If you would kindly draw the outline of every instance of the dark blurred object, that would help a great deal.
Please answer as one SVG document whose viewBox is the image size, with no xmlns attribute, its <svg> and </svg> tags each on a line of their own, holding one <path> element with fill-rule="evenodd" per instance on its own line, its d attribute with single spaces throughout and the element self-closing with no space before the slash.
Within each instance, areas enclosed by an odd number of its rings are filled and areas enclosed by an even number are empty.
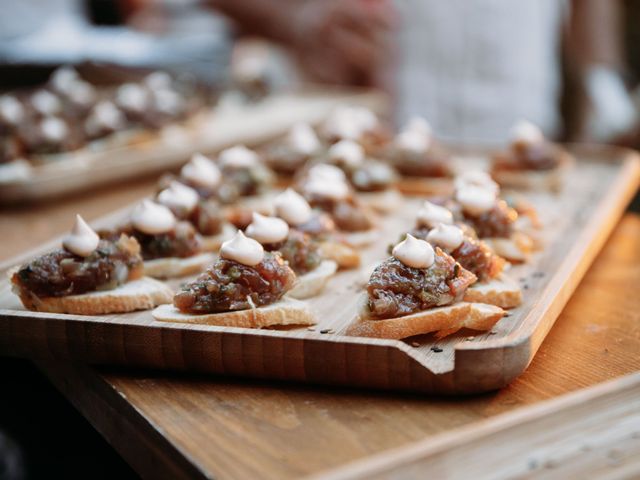
<svg viewBox="0 0 640 480">
<path fill-rule="evenodd" d="M 21 480 L 26 478 L 26 470 L 23 457 L 22 452 L 18 445 L 9 437 L 0 430 L 0 480 Z"/>
<path fill-rule="evenodd" d="M 3 380 L 0 402 L 0 431 L 10 438 L 7 461 L 17 468 L 16 474 L 21 476 L 4 476 L 0 471 L 0 480 L 51 478 L 133 479 L 138 477 L 134 472 L 93 428 L 64 398 L 29 361 L 0 357 L 0 376 Z M 18 462 L 22 460 L 26 471 L 21 472 Z"/>
<path fill-rule="evenodd" d="M 624 38 L 626 50 L 626 59 L 629 69 L 629 73 L 632 81 L 636 84 L 640 83 L 640 0 L 624 0 Z"/>
<path fill-rule="evenodd" d="M 120 7 L 120 2 L 112 0 L 87 0 L 86 7 L 88 17 L 93 25 L 112 26 L 120 25 L 123 23 L 124 17 L 123 13 Z"/>
</svg>

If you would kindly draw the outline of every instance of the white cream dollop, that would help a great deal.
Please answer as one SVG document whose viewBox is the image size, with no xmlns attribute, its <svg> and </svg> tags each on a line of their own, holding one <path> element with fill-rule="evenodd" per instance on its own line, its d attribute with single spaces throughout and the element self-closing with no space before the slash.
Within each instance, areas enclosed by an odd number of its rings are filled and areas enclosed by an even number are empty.
<svg viewBox="0 0 640 480">
<path fill-rule="evenodd" d="M 307 175 L 309 179 L 320 180 L 324 180 L 328 182 L 346 182 L 346 177 L 343 171 L 339 168 L 333 165 L 327 164 L 317 164 L 310 168 Z"/>
<path fill-rule="evenodd" d="M 40 128 L 43 136 L 46 141 L 51 142 L 61 142 L 65 137 L 68 133 L 69 130 L 66 124 L 62 119 L 55 117 L 47 117 L 40 122 Z"/>
<path fill-rule="evenodd" d="M 110 101 L 102 101 L 93 108 L 87 120 L 85 128 L 88 134 L 96 134 L 105 129 L 114 130 L 114 131 L 124 127 L 126 119 L 123 113 Z"/>
<path fill-rule="evenodd" d="M 289 226 L 282 218 L 264 216 L 254 211 L 252 218 L 252 222 L 246 227 L 246 235 L 256 240 L 262 244 L 275 243 L 285 240 L 289 232 Z"/>
<path fill-rule="evenodd" d="M 376 128 L 378 124 L 378 118 L 372 111 L 364 107 L 344 105 L 335 109 L 323 125 L 324 132 L 336 138 L 345 139 L 357 140 L 361 138 L 363 134 Z"/>
<path fill-rule="evenodd" d="M 305 123 L 296 123 L 290 130 L 287 136 L 287 142 L 291 149 L 303 155 L 310 155 L 320 148 L 320 142 L 316 134 L 309 124 Z"/>
<path fill-rule="evenodd" d="M 232 260 L 247 266 L 254 266 L 260 263 L 264 257 L 264 250 L 261 244 L 257 241 L 251 238 L 247 238 L 239 229 L 232 238 L 224 242 L 220 249 L 220 257 L 225 259 Z"/>
<path fill-rule="evenodd" d="M 146 198 L 133 209 L 131 216 L 131 222 L 134 228 L 137 230 L 150 235 L 165 233 L 171 231 L 175 227 L 176 219 L 170 209 L 163 205 L 154 202 Z"/>
<path fill-rule="evenodd" d="M 304 192 L 309 195 L 335 200 L 342 200 L 348 197 L 350 193 L 350 188 L 345 182 L 328 180 L 319 178 L 312 178 L 304 184 Z"/>
<path fill-rule="evenodd" d="M 345 139 L 338 142 L 331 146 L 328 153 L 330 159 L 336 163 L 344 165 L 350 168 L 355 168 L 359 166 L 364 162 L 365 154 L 363 147 L 352 140 Z"/>
<path fill-rule="evenodd" d="M 396 137 L 394 142 L 398 148 L 406 151 L 418 153 L 422 153 L 427 151 L 431 144 L 431 139 L 430 135 L 425 135 L 421 132 L 416 130 L 407 130 L 399 133 Z"/>
<path fill-rule="evenodd" d="M 62 110 L 62 104 L 59 98 L 54 94 L 46 90 L 39 90 L 31 96 L 31 103 L 36 111 L 43 115 L 54 115 L 58 113 Z"/>
<path fill-rule="evenodd" d="M 444 207 L 428 201 L 425 201 L 422 207 L 417 211 L 417 221 L 420 226 L 425 226 L 431 228 L 438 224 L 453 224 L 453 215 L 451 211 Z"/>
<path fill-rule="evenodd" d="M 294 226 L 303 224 L 309 221 L 312 215 L 312 211 L 308 202 L 299 194 L 289 187 L 288 189 L 278 195 L 274 201 L 275 213 L 289 224 Z"/>
<path fill-rule="evenodd" d="M 144 82 L 151 90 L 159 90 L 166 89 L 171 87 L 172 81 L 171 77 L 167 72 L 157 71 L 152 73 L 145 77 Z"/>
<path fill-rule="evenodd" d="M 222 151 L 218 157 L 218 161 L 223 168 L 227 167 L 234 168 L 250 168 L 256 165 L 260 161 L 257 153 L 243 145 L 238 145 Z"/>
<path fill-rule="evenodd" d="M 67 95 L 72 91 L 75 83 L 80 81 L 77 71 L 70 67 L 60 67 L 53 72 L 50 78 L 50 82 L 53 88 L 60 93 Z"/>
<path fill-rule="evenodd" d="M 62 244 L 65 249 L 72 253 L 83 257 L 87 257 L 97 248 L 100 239 L 98 235 L 84 220 L 80 215 L 76 215 L 75 222 L 70 234 L 63 239 Z"/>
<path fill-rule="evenodd" d="M 14 96 L 8 95 L 0 96 L 0 119 L 11 125 L 18 125 L 24 117 L 24 108 L 20 101 L 17 100 Z"/>
<path fill-rule="evenodd" d="M 218 167 L 210 159 L 199 153 L 195 153 L 191 158 L 189 162 L 182 167 L 180 174 L 183 178 L 195 185 L 205 187 L 216 187 L 221 181 L 222 175 Z"/>
<path fill-rule="evenodd" d="M 510 134 L 511 141 L 514 143 L 536 144 L 544 141 L 544 135 L 538 126 L 526 120 L 519 120 L 512 128 Z"/>
<path fill-rule="evenodd" d="M 440 223 L 427 234 L 427 241 L 432 244 L 440 247 L 449 252 L 458 248 L 462 244 L 464 237 L 463 232 L 457 225 L 449 225 L 442 223 Z"/>
<path fill-rule="evenodd" d="M 432 133 L 432 129 L 430 125 L 425 118 L 418 116 L 412 116 L 408 121 L 403 128 L 402 131 L 408 131 L 415 132 L 426 137 L 431 137 Z"/>
<path fill-rule="evenodd" d="M 491 177 L 487 172 L 480 170 L 468 170 L 456 176 L 454 183 L 455 190 L 461 190 L 469 186 L 474 186 L 493 191 L 497 194 L 499 191 L 499 186 Z"/>
<path fill-rule="evenodd" d="M 434 264 L 435 258 L 435 252 L 432 246 L 428 242 L 416 238 L 409 234 L 407 234 L 405 239 L 394 247 L 392 251 L 392 255 L 406 266 L 413 268 L 427 268 Z"/>
<path fill-rule="evenodd" d="M 465 211 L 472 215 L 477 216 L 492 209 L 497 199 L 496 192 L 489 189 L 472 185 L 467 185 L 466 187 L 456 191 L 456 199 Z"/>
<path fill-rule="evenodd" d="M 116 103 L 125 110 L 139 113 L 143 112 L 147 107 L 149 103 L 149 94 L 142 86 L 132 83 L 128 83 L 119 87 L 116 92 Z"/>
<path fill-rule="evenodd" d="M 172 181 L 169 186 L 158 194 L 158 202 L 168 207 L 188 211 L 186 212 L 191 212 L 199 202 L 199 194 L 193 189 L 177 181 Z"/>
</svg>

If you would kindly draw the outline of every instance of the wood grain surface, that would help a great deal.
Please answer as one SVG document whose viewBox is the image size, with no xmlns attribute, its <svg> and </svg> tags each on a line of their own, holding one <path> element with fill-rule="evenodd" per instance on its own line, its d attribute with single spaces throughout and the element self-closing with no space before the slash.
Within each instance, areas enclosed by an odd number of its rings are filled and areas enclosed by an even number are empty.
<svg viewBox="0 0 640 480">
<path fill-rule="evenodd" d="M 561 314 L 527 371 L 507 387 L 497 392 L 461 398 L 441 398 L 301 386 L 190 375 L 171 375 L 144 371 L 98 370 L 51 361 L 39 363 L 40 368 L 111 443 L 133 467 L 145 476 L 155 478 L 157 472 L 170 471 L 180 477 L 223 478 L 295 478 L 320 472 L 466 425 L 614 378 L 640 369 L 640 299 L 636 292 L 640 279 L 640 216 L 628 214 L 624 217 Z"/>
<path fill-rule="evenodd" d="M 640 216 L 628 214 L 622 219 L 551 330 L 527 371 L 503 390 L 494 393 L 455 399 L 448 399 L 295 386 L 190 375 L 171 375 L 143 371 L 93 370 L 83 366 L 43 360 L 39 366 L 133 467 L 146 477 L 155 478 L 165 474 L 178 478 L 294 478 L 322 471 L 502 413 L 570 392 L 640 369 L 640 297 L 636 294 L 640 278 Z M 153 189 L 152 180 L 138 184 L 124 185 L 65 200 L 58 204 L 42 204 L 17 210 L 0 210 L 0 224 L 3 237 L 0 259 L 6 259 L 67 231 L 69 218 L 77 211 L 90 220 L 130 203 Z"/>
<path fill-rule="evenodd" d="M 329 480 L 400 478 L 421 478 L 427 472 L 432 477 L 452 479 L 485 479 L 534 477 L 557 478 L 632 478 L 640 473 L 640 372 L 619 378 L 555 399 L 543 402 L 533 407 L 504 414 L 488 420 L 464 427 L 331 471 L 321 473 L 313 478 Z"/>
<path fill-rule="evenodd" d="M 524 293 L 524 302 L 490 332 L 469 337 L 467 331 L 440 341 L 428 336 L 413 339 L 408 343 L 387 340 L 361 339 L 341 335 L 356 315 L 358 297 L 373 265 L 386 257 L 386 246 L 412 226 L 420 200 L 409 200 L 399 212 L 382 220 L 379 239 L 372 247 L 363 250 L 363 269 L 338 274 L 321 295 L 309 301 L 319 323 L 314 333 L 306 329 L 265 331 L 156 322 L 148 312 L 90 317 L 24 312 L 5 280 L 0 286 L 0 301 L 5 309 L 0 312 L 0 351 L 26 356 L 48 353 L 58 358 L 70 358 L 95 364 L 127 365 L 221 373 L 232 375 L 343 385 L 446 393 L 477 392 L 503 387 L 525 369 L 577 283 L 606 238 L 637 184 L 639 162 L 622 149 L 575 149 L 581 164 L 559 196 L 533 192 L 527 197 L 538 209 L 545 227 L 543 237 L 544 248 L 530 264 L 513 268 L 509 274 L 520 280 Z"/>
</svg>

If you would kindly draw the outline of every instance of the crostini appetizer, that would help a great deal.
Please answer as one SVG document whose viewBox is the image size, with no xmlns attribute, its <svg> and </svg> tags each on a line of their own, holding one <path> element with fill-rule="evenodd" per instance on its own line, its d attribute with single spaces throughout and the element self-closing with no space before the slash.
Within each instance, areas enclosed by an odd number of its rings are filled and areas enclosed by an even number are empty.
<svg viewBox="0 0 640 480">
<path fill-rule="evenodd" d="M 414 237 L 428 241 L 434 247 L 439 247 L 454 258 L 461 266 L 476 275 L 478 281 L 471 286 L 465 293 L 464 300 L 492 304 L 504 308 L 513 308 L 521 303 L 522 295 L 519 285 L 503 272 L 506 262 L 503 258 L 499 256 L 484 242 L 478 239 L 473 229 L 463 224 L 455 225 L 453 215 L 447 208 L 426 201 L 424 205 L 418 212 L 416 226 L 410 233 Z"/>
<path fill-rule="evenodd" d="M 302 194 L 312 207 L 323 211 L 329 214 L 335 223 L 336 227 L 342 232 L 347 243 L 353 246 L 360 246 L 372 243 L 378 236 L 372 212 L 358 201 L 343 172 L 337 167 L 326 164 L 318 164 L 308 169 L 299 183 L 299 188 Z"/>
<path fill-rule="evenodd" d="M 284 296 L 295 286 L 296 275 L 283 259 L 279 252 L 265 252 L 261 244 L 238 231 L 234 237 L 223 244 L 220 250 L 220 257 L 198 279 L 183 286 L 173 299 L 173 305 L 163 305 L 155 309 L 152 313 L 155 319 L 162 321 L 191 323 L 250 328 L 260 328 L 278 325 L 311 325 L 315 323 L 312 314 L 304 303 Z"/>
<path fill-rule="evenodd" d="M 313 210 L 307 201 L 293 189 L 289 188 L 277 196 L 274 201 L 274 211 L 276 215 L 286 221 L 290 227 L 309 236 L 318 243 L 324 258 L 336 262 L 339 268 L 344 269 L 357 268 L 360 264 L 360 253 L 340 239 L 334 222 L 328 214 L 319 210 Z"/>
<path fill-rule="evenodd" d="M 289 131 L 285 138 L 266 147 L 262 154 L 266 165 L 278 174 L 290 177 L 300 169 L 311 159 L 315 156 L 320 154 L 322 150 L 322 145 L 315 132 L 308 123 L 296 123 Z"/>
<path fill-rule="evenodd" d="M 274 181 L 274 174 L 262 161 L 256 152 L 242 145 L 238 145 L 231 148 L 224 150 L 218 155 L 217 163 L 222 172 L 224 180 L 224 189 L 221 189 L 219 194 L 223 202 L 228 203 L 242 197 L 259 195 L 266 192 L 269 187 L 271 187 Z"/>
<path fill-rule="evenodd" d="M 381 150 L 389 141 L 392 135 L 388 128 L 385 127 L 374 112 L 364 107 L 356 106 L 344 105 L 336 108 L 326 120 L 324 121 L 319 130 L 323 140 L 330 145 L 345 139 L 355 141 L 364 147 L 365 151 L 369 154 L 375 153 Z"/>
<path fill-rule="evenodd" d="M 398 179 L 397 172 L 389 165 L 366 155 L 363 146 L 351 140 L 341 140 L 330 147 L 325 158 L 325 162 L 336 166 L 344 172 L 353 188 L 358 192 L 358 198 L 366 205 L 381 213 L 389 213 L 395 211 L 401 204 L 403 198 L 395 186 Z"/>
<path fill-rule="evenodd" d="M 219 190 L 223 188 L 222 173 L 216 164 L 211 160 L 205 156 L 199 153 L 195 153 L 187 163 L 182 167 L 178 176 L 169 174 L 162 176 L 159 182 L 159 190 L 163 190 L 169 187 L 173 181 L 177 181 L 194 189 L 202 199 L 220 199 Z M 223 197 L 225 196 L 223 191 Z"/>
<path fill-rule="evenodd" d="M 408 234 L 405 239 L 393 248 L 392 257 L 381 263 L 373 272 L 367 285 L 361 312 L 347 331 L 347 335 L 399 339 L 437 331 L 439 336 L 451 334 L 462 328 L 489 330 L 504 315 L 504 311 L 499 307 L 482 303 L 462 302 L 465 292 L 477 279 L 475 275 L 462 267 L 453 258 L 438 247 L 434 248 L 427 242 Z"/>
<path fill-rule="evenodd" d="M 258 213 L 254 213 L 252 223 L 248 225 L 245 233 L 249 237 L 259 242 L 267 252 L 279 252 L 288 265 L 296 274 L 296 283 L 287 295 L 294 298 L 303 299 L 314 296 L 321 292 L 330 277 L 334 275 L 337 270 L 337 263 L 332 260 L 324 259 L 320 246 L 311 236 L 298 230 L 290 229 L 286 221 L 280 218 L 264 216 Z"/>
<path fill-rule="evenodd" d="M 158 203 L 166 206 L 173 212 L 177 219 L 190 222 L 202 237 L 202 243 L 204 251 L 217 251 L 223 242 L 232 237 L 236 230 L 234 226 L 227 222 L 219 203 L 212 199 L 202 199 L 195 190 L 175 180 L 168 187 L 160 192 L 157 196 Z"/>
<path fill-rule="evenodd" d="M 140 247 L 135 238 L 122 234 L 112 240 L 99 238 L 98 234 L 77 214 L 75 224 L 71 233 L 63 239 L 62 248 L 40 256 L 19 268 L 11 277 L 13 290 L 27 309 L 36 311 L 90 315 L 127 312 L 152 308 L 171 300 L 173 292 L 161 282 L 144 276 L 143 260 L 140 254 Z"/>
<path fill-rule="evenodd" d="M 479 238 L 486 242 L 498 255 L 514 263 L 526 262 L 535 247 L 533 239 L 525 232 L 517 228 L 518 213 L 503 200 L 499 198 L 499 186 L 484 172 L 471 171 L 456 178 L 454 201 L 449 204 L 454 212 L 457 220 L 463 222 L 473 228 Z"/>
<path fill-rule="evenodd" d="M 202 238 L 191 223 L 184 221 L 179 221 L 169 208 L 151 200 L 147 199 L 135 206 L 131 213 L 128 223 L 114 230 L 100 231 L 101 238 L 113 238 L 123 233 L 135 238 L 140 245 L 146 275 L 158 278 L 167 278 L 178 277 L 201 272 L 214 258 L 212 253 L 204 252 Z"/>
<path fill-rule="evenodd" d="M 512 128 L 510 146 L 505 150 L 494 155 L 491 170 L 491 176 L 502 186 L 519 188 L 558 191 L 562 186 L 564 175 L 573 163 L 573 157 L 562 147 L 546 139 L 540 129 L 535 125 L 527 121 L 520 121 Z"/>
<path fill-rule="evenodd" d="M 419 117 L 415 117 L 400 131 L 386 149 L 383 156 L 402 176 L 398 187 L 405 193 L 424 195 L 442 195 L 451 193 L 454 172 L 452 168 L 452 158 L 449 152 L 434 139 L 431 129 L 427 122 Z"/>
</svg>

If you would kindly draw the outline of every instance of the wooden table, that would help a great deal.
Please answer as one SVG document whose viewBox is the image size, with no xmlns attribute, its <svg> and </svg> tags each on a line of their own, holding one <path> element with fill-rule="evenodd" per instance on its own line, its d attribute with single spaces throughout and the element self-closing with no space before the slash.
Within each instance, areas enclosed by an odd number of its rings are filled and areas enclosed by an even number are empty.
<svg viewBox="0 0 640 480">
<path fill-rule="evenodd" d="M 137 471 L 146 477 L 289 478 L 320 472 L 506 412 L 640 370 L 640 296 L 637 291 L 640 280 L 640 215 L 626 214 L 558 320 L 526 373 L 502 391 L 468 398 L 430 398 L 374 392 L 335 390 L 296 385 L 279 385 L 231 379 L 178 375 L 154 372 L 97 370 L 49 361 L 37 365 Z M 0 259 L 5 259 L 67 230 L 76 211 L 89 220 L 128 203 L 153 190 L 153 181 L 149 180 L 62 201 L 13 211 L 0 211 L 0 229 L 4 235 Z"/>
</svg>

